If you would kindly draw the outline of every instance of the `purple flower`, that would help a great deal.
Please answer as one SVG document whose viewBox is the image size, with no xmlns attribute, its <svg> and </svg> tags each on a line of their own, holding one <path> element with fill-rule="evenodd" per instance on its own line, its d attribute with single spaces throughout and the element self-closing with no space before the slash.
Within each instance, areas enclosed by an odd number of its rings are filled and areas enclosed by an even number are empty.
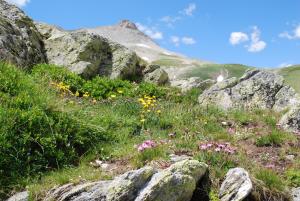
<svg viewBox="0 0 300 201">
<path fill-rule="evenodd" d="M 137 151 L 138 150 L 140 152 L 145 151 L 143 150 L 148 149 L 156 147 L 156 143 L 154 141 L 150 140 L 147 140 L 142 143 L 143 144 L 138 145 Z"/>
</svg>

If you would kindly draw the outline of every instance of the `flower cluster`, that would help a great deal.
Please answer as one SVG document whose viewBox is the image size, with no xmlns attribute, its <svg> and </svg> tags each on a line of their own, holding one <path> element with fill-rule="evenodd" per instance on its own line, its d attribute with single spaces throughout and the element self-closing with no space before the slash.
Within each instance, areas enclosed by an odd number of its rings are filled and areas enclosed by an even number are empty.
<svg viewBox="0 0 300 201">
<path fill-rule="evenodd" d="M 213 142 L 209 142 L 207 143 L 203 143 L 199 145 L 199 149 L 202 150 L 208 150 L 218 152 L 222 152 L 226 153 L 233 154 L 236 152 L 236 148 L 231 146 L 230 143 L 219 143 Z"/>
<path fill-rule="evenodd" d="M 70 85 L 67 85 L 62 82 L 57 83 L 53 82 L 49 83 L 61 91 L 63 95 L 69 94 L 73 94 L 72 93 L 70 90 Z"/>
<path fill-rule="evenodd" d="M 149 96 L 145 95 L 144 97 L 138 99 L 138 100 L 142 107 L 143 108 L 141 112 L 141 120 L 140 120 L 143 124 L 146 120 L 146 118 L 147 114 L 155 112 L 156 114 L 160 114 L 161 112 L 161 110 L 157 109 L 157 101 L 155 96 Z"/>
<path fill-rule="evenodd" d="M 148 140 L 144 141 L 141 145 L 140 143 L 137 147 L 137 149 L 139 152 L 143 152 L 144 150 L 153 148 L 157 146 L 157 145 L 154 141 L 150 140 Z"/>
<path fill-rule="evenodd" d="M 91 97 L 89 96 L 91 95 L 87 92 L 81 93 L 78 91 L 77 90 L 74 94 L 70 89 L 70 85 L 68 85 L 62 82 L 57 83 L 53 82 L 49 83 L 54 86 L 56 88 L 61 91 L 62 95 L 71 95 L 77 97 L 81 97 L 81 96 L 85 98 Z"/>
</svg>

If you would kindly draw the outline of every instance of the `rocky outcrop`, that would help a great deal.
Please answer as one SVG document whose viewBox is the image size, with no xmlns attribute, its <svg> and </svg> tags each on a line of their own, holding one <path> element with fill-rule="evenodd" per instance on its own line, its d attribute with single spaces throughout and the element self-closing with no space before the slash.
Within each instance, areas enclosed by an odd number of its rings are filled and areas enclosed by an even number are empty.
<svg viewBox="0 0 300 201">
<path fill-rule="evenodd" d="M 226 175 L 225 179 L 222 184 L 220 189 L 219 196 L 220 200 L 223 201 L 241 201 L 245 199 L 251 192 L 253 187 L 253 185 L 250 178 L 248 173 L 245 169 L 241 168 L 233 168 L 235 169 L 230 169 Z"/>
<path fill-rule="evenodd" d="M 187 201 L 191 200 L 194 191 L 199 180 L 203 177 L 207 170 L 207 165 L 194 160 L 185 160 L 174 164 L 167 169 L 157 173 L 153 176 L 147 185 L 140 191 L 138 196 L 134 201 Z"/>
<path fill-rule="evenodd" d="M 166 71 L 162 69 L 159 65 L 153 65 L 151 64 L 147 66 L 143 71 L 144 76 L 143 80 L 146 82 L 152 83 L 160 85 L 168 84 L 169 82 L 169 77 Z"/>
<path fill-rule="evenodd" d="M 293 88 L 285 84 L 283 77 L 272 72 L 256 70 L 249 70 L 239 79 L 233 78 L 217 83 L 200 95 L 198 100 L 201 105 L 214 105 L 226 110 L 234 108 L 243 109 L 253 109 L 257 108 L 262 109 L 271 109 L 277 112 L 284 112 L 289 111 L 281 118 L 280 124 L 284 129 L 296 132 L 300 132 L 300 99 Z"/>
<path fill-rule="evenodd" d="M 209 80 L 211 79 L 205 80 L 200 79 L 202 78 L 196 77 L 192 77 L 190 78 L 179 80 L 175 80 L 171 81 L 171 86 L 180 88 L 182 91 L 183 92 L 189 91 L 190 90 L 194 88 L 206 89 L 207 88 L 211 86 L 216 83 L 214 80 Z"/>
<path fill-rule="evenodd" d="M 300 187 L 292 189 L 292 201 L 300 201 Z"/>
<path fill-rule="evenodd" d="M 100 200 L 106 201 L 110 200 L 127 201 L 134 200 L 137 195 L 139 190 L 147 183 L 155 172 L 153 168 L 149 167 L 145 167 L 138 170 L 130 171 L 122 175 L 117 177 L 113 180 L 109 181 L 103 181 L 91 183 L 87 183 L 78 185 L 68 184 L 52 190 L 50 191 L 44 200 L 47 201 L 55 200 L 60 201 L 71 201 L 89 200 L 93 201 Z"/>
<path fill-rule="evenodd" d="M 98 75 L 108 76 L 111 78 L 130 79 L 141 76 L 140 58 L 133 52 L 121 45 L 110 41 L 106 38 L 83 31 L 80 32 L 76 31 L 65 31 L 57 27 L 41 23 L 36 23 L 37 28 L 43 36 L 45 45 L 46 53 L 49 63 L 67 67 L 72 71 L 82 75 L 88 78 Z"/>
<path fill-rule="evenodd" d="M 281 76 L 271 72 L 265 71 L 255 70 L 251 70 L 246 72 L 246 74 L 239 79 L 233 78 L 218 83 L 214 85 L 209 89 L 204 92 L 199 98 L 199 103 L 203 105 L 213 104 L 220 107 L 224 109 L 237 108 L 251 109 L 255 108 L 266 109 L 273 109 L 276 111 L 282 111 L 291 107 L 297 99 L 296 92 L 292 88 L 285 84 L 284 80 Z"/>
<path fill-rule="evenodd" d="M 24 68 L 28 68 L 38 63 L 42 63 L 46 62 L 46 57 L 44 53 L 44 50 L 42 38 L 31 19 L 25 15 L 23 11 L 22 11 L 17 7 L 8 3 L 4 0 L 0 0 L 0 60 L 3 60 Z"/>
<path fill-rule="evenodd" d="M 85 183 L 74 185 L 76 184 L 66 184 L 62 186 L 54 188 L 48 192 L 44 200 L 49 201 L 55 200 L 56 201 L 187 201 L 191 200 L 198 183 L 200 181 L 207 171 L 207 165 L 195 160 L 189 160 L 187 159 L 173 164 L 168 168 L 160 171 L 147 166 L 140 169 L 127 172 L 124 174 L 119 176 L 112 180 Z M 28 192 L 23 193 L 22 199 L 14 199 L 21 197 L 17 194 L 8 200 L 10 201 L 26 201 L 28 198 Z"/>
<path fill-rule="evenodd" d="M 284 114 L 279 123 L 284 129 L 293 132 L 300 133 L 300 107 L 299 105 L 294 107 L 285 114 Z"/>
</svg>

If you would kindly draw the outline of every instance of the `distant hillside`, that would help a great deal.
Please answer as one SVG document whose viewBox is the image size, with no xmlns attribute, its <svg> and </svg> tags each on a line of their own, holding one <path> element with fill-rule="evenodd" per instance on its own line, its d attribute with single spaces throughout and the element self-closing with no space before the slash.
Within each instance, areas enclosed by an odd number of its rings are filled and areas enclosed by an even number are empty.
<svg viewBox="0 0 300 201">
<path fill-rule="evenodd" d="M 285 78 L 286 82 L 290 85 L 299 93 L 300 93 L 300 65 L 296 65 L 294 66 L 292 66 L 279 69 L 281 70 L 276 71 Z"/>
<path fill-rule="evenodd" d="M 215 79 L 220 73 L 225 74 L 226 77 L 241 77 L 245 72 L 248 69 L 255 68 L 249 66 L 238 64 L 205 64 L 201 65 L 198 65 L 197 67 L 190 70 L 186 72 L 183 76 L 187 78 L 190 77 L 200 77 L 203 79 Z"/>
</svg>

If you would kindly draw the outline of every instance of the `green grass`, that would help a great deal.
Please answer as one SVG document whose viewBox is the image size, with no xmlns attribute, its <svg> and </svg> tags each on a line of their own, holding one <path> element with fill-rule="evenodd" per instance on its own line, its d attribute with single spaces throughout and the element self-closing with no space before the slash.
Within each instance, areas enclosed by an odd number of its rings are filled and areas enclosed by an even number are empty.
<svg viewBox="0 0 300 201">
<path fill-rule="evenodd" d="M 90 166 L 90 162 L 96 159 L 113 161 L 118 160 L 124 160 L 135 169 L 155 160 L 162 160 L 168 162 L 170 153 L 186 153 L 193 156 L 197 160 L 205 162 L 210 165 L 210 177 L 213 183 L 212 190 L 217 191 L 226 172 L 233 167 L 240 166 L 245 168 L 255 175 L 253 167 L 260 166 L 239 149 L 241 141 L 227 132 L 227 128 L 221 125 L 221 121 L 232 121 L 238 130 L 249 124 L 260 124 L 263 129 L 284 137 L 283 142 L 296 142 L 289 134 L 283 134 L 275 127 L 279 115 L 265 111 L 258 110 L 250 112 L 242 111 L 232 111 L 226 112 L 213 107 L 202 107 L 198 105 L 197 100 L 200 90 L 193 90 L 184 94 L 178 90 L 167 87 L 159 87 L 145 83 L 136 84 L 120 80 L 110 80 L 100 77 L 90 80 L 85 80 L 76 75 L 56 66 L 42 65 L 35 67 L 31 73 L 25 73 L 10 66 L 2 64 L 0 74 L 0 88 L 0 120 L 1 124 L 0 133 L 0 155 L 4 160 L 0 161 L 0 196 L 5 197 L 9 191 L 19 191 L 28 186 L 33 199 L 42 197 L 46 191 L 54 186 L 72 182 L 78 182 L 81 178 L 92 181 L 107 178 L 102 172 Z M 201 142 L 228 142 L 238 148 L 237 153 L 232 155 L 215 152 L 205 152 L 198 149 Z M 150 112 L 143 124 L 140 120 L 143 108 L 138 99 L 145 95 L 156 96 L 156 106 L 155 110 L 160 109 L 161 113 Z M 146 140 L 153 140 L 159 145 L 155 148 L 138 153 L 136 146 Z M 257 176 L 267 183 L 270 189 L 275 188 L 273 184 L 276 180 L 273 174 L 269 182 L 266 177 L 267 173 L 261 173 Z M 49 83 L 62 82 L 70 86 L 70 93 L 66 93 Z M 287 181 L 297 181 L 297 175 L 291 173 L 283 179 Z M 22 154 L 19 160 L 14 161 L 12 155 L 15 149 Z M 270 148 L 278 143 L 275 136 Z M 75 91 L 80 91 L 80 96 L 74 96 Z M 299 153 L 299 148 L 293 147 L 294 152 Z M 82 96 L 88 90 L 89 97 Z M 11 165 L 13 169 L 6 169 L 7 165 Z M 280 173 L 274 173 L 277 177 L 281 178 Z M 169 133 L 176 133 L 171 139 Z M 254 141 L 257 136 L 251 132 Z M 28 156 L 28 150 L 35 154 Z M 117 96 L 112 99 L 111 94 Z M 290 167 L 297 169 L 297 165 Z M 117 92 L 121 89 L 122 93 Z"/>
<path fill-rule="evenodd" d="M 239 78 L 240 77 L 244 74 L 247 69 L 251 68 L 253 68 L 248 66 L 236 64 L 205 64 L 201 65 L 197 65 L 197 68 L 193 69 L 193 70 L 186 73 L 185 76 L 186 77 L 199 77 L 203 79 L 211 79 L 215 78 L 219 75 L 221 71 L 227 70 L 229 75 L 227 76 L 231 77 L 235 77 Z"/>
<path fill-rule="evenodd" d="M 300 92 L 300 79 L 299 81 L 300 73 L 300 67 L 298 64 L 297 66 L 293 66 L 280 69 L 279 74 L 281 74 L 289 85 L 291 85 L 299 94 Z"/>
<path fill-rule="evenodd" d="M 182 67 L 183 63 L 182 65 L 182 61 L 181 61 L 175 57 L 174 58 L 172 57 L 166 56 L 162 56 L 160 59 L 153 62 L 151 63 L 156 64 L 161 66 L 170 67 Z"/>
<path fill-rule="evenodd" d="M 256 145 L 260 147 L 265 146 L 278 146 L 285 145 L 283 144 L 287 141 L 291 141 L 296 140 L 295 137 L 288 134 L 282 131 L 277 130 L 273 130 L 272 132 L 266 135 L 261 136 L 257 138 L 256 143 Z"/>
<path fill-rule="evenodd" d="M 286 185 L 284 179 L 279 176 L 274 171 L 266 169 L 259 169 L 255 175 L 256 178 L 264 182 L 265 185 L 271 189 L 272 189 L 276 190 L 281 191 L 285 190 Z"/>
</svg>

